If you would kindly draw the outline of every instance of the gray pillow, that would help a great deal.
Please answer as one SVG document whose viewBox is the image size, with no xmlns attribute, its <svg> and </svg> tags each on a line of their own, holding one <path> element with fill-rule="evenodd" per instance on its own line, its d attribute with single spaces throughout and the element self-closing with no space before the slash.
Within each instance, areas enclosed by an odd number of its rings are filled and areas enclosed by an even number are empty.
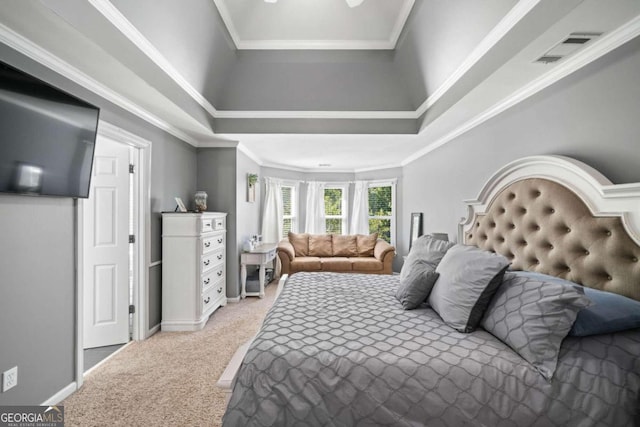
<svg viewBox="0 0 640 427">
<path fill-rule="evenodd" d="M 509 264 L 509 260 L 503 256 L 492 252 L 482 250 L 474 246 L 455 245 L 447 251 L 436 269 L 440 275 L 429 297 L 428 303 L 442 318 L 448 325 L 461 332 L 467 333 L 473 331 L 482 319 L 485 310 L 495 292 L 500 285 L 505 271 Z"/>
<path fill-rule="evenodd" d="M 404 279 L 409 274 L 412 267 L 411 260 L 420 259 L 427 263 L 432 271 L 436 269 L 437 266 L 449 248 L 453 247 L 455 243 L 442 240 L 436 239 L 428 235 L 423 235 L 414 241 L 410 251 L 400 273 L 401 279 Z"/>
<path fill-rule="evenodd" d="M 580 287 L 520 275 L 510 272 L 505 274 L 503 282 L 490 303 L 481 324 L 483 328 L 509 346 L 523 358 L 534 366 L 547 380 L 551 379 L 556 369 L 559 351 L 563 340 L 567 335 L 581 309 L 591 304 Z"/>
<path fill-rule="evenodd" d="M 401 278 L 399 286 L 395 296 L 400 302 L 405 310 L 410 310 L 416 308 L 425 302 L 437 279 L 439 274 L 432 270 L 426 261 L 418 259 L 408 262 L 412 263 L 411 271 L 405 278 Z"/>
</svg>

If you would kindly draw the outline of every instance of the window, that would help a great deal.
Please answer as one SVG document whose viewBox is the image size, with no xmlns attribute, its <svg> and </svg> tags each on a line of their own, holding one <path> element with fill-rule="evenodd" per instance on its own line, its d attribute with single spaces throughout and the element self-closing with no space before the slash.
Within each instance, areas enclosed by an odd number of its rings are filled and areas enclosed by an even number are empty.
<svg viewBox="0 0 640 427">
<path fill-rule="evenodd" d="M 282 189 L 283 209 L 283 225 L 282 229 L 283 235 L 283 239 L 287 237 L 289 232 L 297 232 L 297 215 L 296 186 L 294 185 L 283 184 L 281 188 Z"/>
<path fill-rule="evenodd" d="M 347 185 L 326 184 L 324 191 L 325 217 L 326 225 L 326 232 L 332 234 L 347 234 L 347 218 L 348 214 L 347 191 Z"/>
<path fill-rule="evenodd" d="M 379 238 L 383 239 L 393 245 L 395 245 L 395 186 L 393 182 L 382 182 L 380 183 L 370 183 L 368 190 L 368 203 L 369 229 L 370 233 L 378 233 Z"/>
</svg>

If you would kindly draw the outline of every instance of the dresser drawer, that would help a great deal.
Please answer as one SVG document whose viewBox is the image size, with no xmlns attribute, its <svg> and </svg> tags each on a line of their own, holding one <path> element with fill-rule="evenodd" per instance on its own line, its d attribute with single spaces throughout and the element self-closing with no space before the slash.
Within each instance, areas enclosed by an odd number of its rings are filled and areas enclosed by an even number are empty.
<svg viewBox="0 0 640 427">
<path fill-rule="evenodd" d="M 201 259 L 201 263 L 202 273 L 204 273 L 210 270 L 215 267 L 220 265 L 224 266 L 224 249 L 217 251 L 202 255 Z"/>
<path fill-rule="evenodd" d="M 224 234 L 216 234 L 218 235 L 209 236 L 202 238 L 202 253 L 210 252 L 220 248 L 225 248 L 225 238 Z"/>
<path fill-rule="evenodd" d="M 217 282 L 224 279 L 225 275 L 225 264 L 219 264 L 211 270 L 207 272 L 202 276 L 201 281 L 201 285 L 202 292 L 207 292 L 210 286 L 214 285 Z"/>
<path fill-rule="evenodd" d="M 201 313 L 205 313 L 212 307 L 218 303 L 224 297 L 225 291 L 225 282 L 223 281 L 218 282 L 203 294 L 201 298 Z"/>
</svg>

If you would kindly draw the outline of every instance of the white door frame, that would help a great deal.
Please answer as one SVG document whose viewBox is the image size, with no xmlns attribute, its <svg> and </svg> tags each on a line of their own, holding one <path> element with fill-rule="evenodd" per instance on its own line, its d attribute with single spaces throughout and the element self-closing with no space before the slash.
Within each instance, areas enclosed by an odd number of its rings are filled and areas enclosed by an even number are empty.
<svg viewBox="0 0 640 427">
<path fill-rule="evenodd" d="M 133 317 L 133 339 L 137 341 L 146 339 L 149 334 L 148 319 L 148 301 L 150 253 L 150 183 L 151 161 L 151 142 L 104 121 L 100 120 L 98 128 L 98 136 L 106 138 L 136 148 L 137 155 L 133 158 L 138 172 L 133 176 L 138 180 L 137 184 L 138 194 L 134 195 L 138 205 L 136 227 L 136 237 L 134 269 L 133 302 L 136 311 Z M 84 371 L 83 317 L 84 310 L 83 303 L 84 293 L 83 272 L 84 251 L 83 240 L 83 219 L 85 199 L 79 199 L 76 205 L 76 240 L 77 250 L 76 257 L 77 261 L 76 284 L 76 358 L 75 362 L 76 374 L 76 388 L 78 389 L 83 385 Z"/>
</svg>

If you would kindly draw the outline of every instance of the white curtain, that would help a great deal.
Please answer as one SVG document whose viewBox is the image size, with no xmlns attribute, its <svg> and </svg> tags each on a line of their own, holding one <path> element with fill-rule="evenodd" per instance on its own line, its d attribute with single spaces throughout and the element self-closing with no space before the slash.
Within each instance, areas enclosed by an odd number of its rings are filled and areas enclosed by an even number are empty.
<svg viewBox="0 0 640 427">
<path fill-rule="evenodd" d="M 281 181 L 271 178 L 266 178 L 266 186 L 264 208 L 262 224 L 262 232 L 263 242 L 272 242 L 277 243 L 282 239 L 283 225 L 283 211 L 282 188 Z"/>
<path fill-rule="evenodd" d="M 325 184 L 320 182 L 309 182 L 307 188 L 306 218 L 305 225 L 305 233 L 322 234 L 326 233 L 325 211 L 324 198 L 324 192 Z"/>
<path fill-rule="evenodd" d="M 356 181 L 354 191 L 353 206 L 350 225 L 350 234 L 369 234 L 368 202 L 368 181 Z"/>
</svg>

